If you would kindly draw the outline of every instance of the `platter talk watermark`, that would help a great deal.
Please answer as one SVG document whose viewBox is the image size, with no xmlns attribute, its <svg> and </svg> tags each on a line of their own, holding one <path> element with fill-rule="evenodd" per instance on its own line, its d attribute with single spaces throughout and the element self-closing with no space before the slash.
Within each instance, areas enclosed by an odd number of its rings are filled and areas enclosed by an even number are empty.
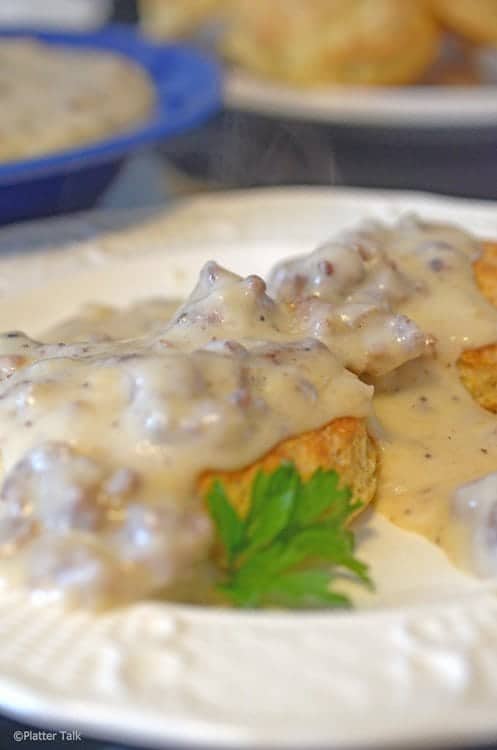
<svg viewBox="0 0 497 750">
<path fill-rule="evenodd" d="M 27 729 L 25 730 L 17 730 L 13 732 L 13 738 L 16 743 L 29 742 L 52 742 L 56 741 L 69 742 L 77 742 L 82 740 L 81 733 L 77 730 L 65 730 L 51 731 Z"/>
</svg>

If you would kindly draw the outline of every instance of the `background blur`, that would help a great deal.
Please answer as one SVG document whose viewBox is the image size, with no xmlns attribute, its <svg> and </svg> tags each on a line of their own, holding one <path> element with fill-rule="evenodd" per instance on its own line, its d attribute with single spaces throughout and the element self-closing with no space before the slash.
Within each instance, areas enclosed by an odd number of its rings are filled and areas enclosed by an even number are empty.
<svg viewBox="0 0 497 750">
<path fill-rule="evenodd" d="M 160 151 L 186 180 L 171 181 L 171 187 L 194 190 L 209 187 L 246 187 L 259 185 L 310 184 L 417 189 L 478 198 L 497 198 L 497 122 L 458 127 L 457 117 L 437 127 L 425 126 L 386 126 L 302 122 L 298 118 L 270 117 L 241 111 L 225 110 L 202 129 L 169 144 Z M 118 0 L 114 5 L 115 18 L 130 23 L 138 20 L 138 3 L 131 0 Z M 457 84 L 457 76 L 466 77 L 461 64 L 457 60 L 452 69 L 442 71 L 452 83 Z M 129 201 L 129 194 L 119 188 L 108 197 L 110 202 Z M 489 87 L 488 98 L 496 98 L 495 90 Z M 161 182 L 160 173 L 153 170 L 155 181 Z"/>
<path fill-rule="evenodd" d="M 179 195 L 224 188 L 300 184 L 427 190 L 453 195 L 490 199 L 497 197 L 497 102 L 495 85 L 497 65 L 493 41 L 477 42 L 437 19 L 437 55 L 426 71 L 418 71 L 411 85 L 389 88 L 371 86 L 359 89 L 355 96 L 349 86 L 346 109 L 327 108 L 329 86 L 321 96 L 325 114 L 310 106 L 316 96 L 314 86 L 295 86 L 288 105 L 279 104 L 292 80 L 277 79 L 250 68 L 249 45 L 240 44 L 240 30 L 252 39 L 257 55 L 273 45 L 274 60 L 279 62 L 287 52 L 274 30 L 280 24 L 295 48 L 306 43 L 298 37 L 298 26 L 287 31 L 284 23 L 291 24 L 291 19 L 263 18 L 259 28 L 239 22 L 236 71 L 242 70 L 241 79 L 233 81 L 233 62 L 218 52 L 219 30 L 224 28 L 215 13 L 221 5 L 241 0 L 65 0 L 1 0 L 0 25 L 9 23 L 83 29 L 118 22 L 146 33 L 159 43 L 181 41 L 219 60 L 228 87 L 243 87 L 243 96 L 226 97 L 224 106 L 202 126 L 139 151 L 126 159 L 118 177 L 95 202 L 98 207 L 113 208 L 164 204 Z M 274 3 L 245 0 L 245 8 L 258 8 L 260 14 L 298 6 L 310 8 L 313 3 L 324 5 L 327 0 L 278 0 Z M 384 55 L 383 67 L 390 65 L 388 29 L 381 28 L 381 17 L 374 19 L 375 2 L 378 8 L 389 0 L 369 0 L 369 11 L 382 35 L 377 52 L 373 45 L 370 55 Z M 399 60 L 405 51 L 425 42 L 406 29 L 409 46 L 402 41 L 402 28 L 392 29 L 392 60 Z M 78 209 L 77 201 L 66 201 L 70 186 L 49 213 Z M 405 0 L 396 6 L 403 10 L 408 3 L 443 3 L 447 0 Z M 355 116 L 365 102 L 374 114 L 369 120 L 368 115 Z M 313 43 L 317 34 L 310 20 L 307 32 Z M 435 122 L 429 113 L 432 107 L 438 108 Z M 243 71 L 243 52 L 247 52 L 247 68 Z M 477 11 L 477 2 L 467 1 Z M 288 71 L 296 60 L 289 59 Z M 344 0 L 330 0 L 340 5 Z"/>
</svg>

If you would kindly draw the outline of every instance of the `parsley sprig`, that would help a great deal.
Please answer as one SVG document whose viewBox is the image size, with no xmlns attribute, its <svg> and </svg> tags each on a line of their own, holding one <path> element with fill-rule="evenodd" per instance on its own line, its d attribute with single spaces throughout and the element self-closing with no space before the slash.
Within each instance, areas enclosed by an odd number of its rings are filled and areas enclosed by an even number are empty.
<svg viewBox="0 0 497 750">
<path fill-rule="evenodd" d="M 346 527 L 347 521 L 363 504 L 352 501 L 351 489 L 340 486 L 338 474 L 334 471 L 317 470 L 308 481 L 303 482 L 294 463 L 286 463 L 271 473 L 258 472 L 252 484 L 249 512 L 242 519 L 230 503 L 223 485 L 219 480 L 214 482 L 208 494 L 208 506 L 224 551 L 224 580 L 217 586 L 233 605 L 248 608 L 255 608 L 268 605 L 296 608 L 329 607 L 342 608 L 351 606 L 351 600 L 345 595 L 333 590 L 331 585 L 338 576 L 346 575 L 368 586 L 372 586 L 367 566 L 354 556 L 355 543 L 354 536 Z"/>
</svg>

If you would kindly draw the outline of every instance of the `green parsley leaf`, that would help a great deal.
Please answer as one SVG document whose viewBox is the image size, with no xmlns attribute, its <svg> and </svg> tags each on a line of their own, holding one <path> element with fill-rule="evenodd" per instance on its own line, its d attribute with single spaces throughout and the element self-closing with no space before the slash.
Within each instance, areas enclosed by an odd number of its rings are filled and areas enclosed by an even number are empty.
<svg viewBox="0 0 497 750">
<path fill-rule="evenodd" d="M 349 487 L 339 488 L 339 476 L 336 471 L 325 471 L 319 468 L 302 488 L 295 520 L 301 527 L 314 523 L 326 513 L 328 522 L 334 522 L 338 525 L 344 523 L 358 507 L 350 503 L 352 493 Z M 330 505 L 330 497 L 333 497 L 333 504 Z"/>
<path fill-rule="evenodd" d="M 280 467 L 272 474 L 259 473 L 254 481 L 251 497 L 251 509 L 247 518 L 246 531 L 247 537 L 250 541 L 250 546 L 246 551 L 246 556 L 250 556 L 257 550 L 262 548 L 274 540 L 287 525 L 294 508 L 300 488 L 300 478 L 293 464 L 285 464 Z"/>
<path fill-rule="evenodd" d="M 232 562 L 238 550 L 242 543 L 245 531 L 244 524 L 229 501 L 222 485 L 220 481 L 215 481 L 210 490 L 207 497 L 208 508 L 211 516 L 215 524 L 220 539 L 224 546 L 228 562 Z"/>
<path fill-rule="evenodd" d="M 370 584 L 367 566 L 354 557 L 354 538 L 351 533 L 342 529 L 330 528 L 327 523 L 319 524 L 296 533 L 289 541 L 283 554 L 288 567 L 298 565 L 308 560 L 315 560 L 339 565 L 353 573 L 365 583 Z"/>
<path fill-rule="evenodd" d="M 289 607 L 349 607 L 349 598 L 331 588 L 336 576 L 345 576 L 372 588 L 367 566 L 354 556 L 355 541 L 353 533 L 346 528 L 346 524 L 361 504 L 353 502 L 350 489 L 341 487 L 337 472 L 318 469 L 306 483 L 302 481 L 294 464 L 288 462 L 271 473 L 259 472 L 253 481 L 249 511 L 245 519 L 241 519 L 231 505 L 222 484 L 218 481 L 213 484 L 208 496 L 208 506 L 225 551 L 226 564 L 223 582 L 217 587 L 231 603 L 240 607 L 282 606 Z"/>
<path fill-rule="evenodd" d="M 258 607 L 263 605 L 268 589 L 285 568 L 285 563 L 283 559 L 284 545 L 280 543 L 275 543 L 270 547 L 253 556 L 249 561 L 243 564 L 237 569 L 233 569 L 228 574 L 226 583 L 221 584 L 220 588 L 232 602 L 241 607 Z"/>
<path fill-rule="evenodd" d="M 330 577 L 329 572 L 322 570 L 303 570 L 284 574 L 274 579 L 273 584 L 268 593 L 272 595 L 273 601 L 281 606 L 307 608 L 325 607 L 344 608 L 350 608 L 351 602 L 347 596 L 333 592 L 330 587 Z"/>
</svg>

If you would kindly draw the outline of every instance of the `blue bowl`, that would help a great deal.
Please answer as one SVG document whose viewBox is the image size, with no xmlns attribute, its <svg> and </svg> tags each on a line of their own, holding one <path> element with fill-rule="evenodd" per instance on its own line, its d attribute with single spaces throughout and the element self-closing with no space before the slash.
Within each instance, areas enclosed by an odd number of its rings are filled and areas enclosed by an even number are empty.
<svg viewBox="0 0 497 750">
<path fill-rule="evenodd" d="M 143 125 L 120 135 L 81 147 L 31 159 L 0 164 L 0 224 L 31 218 L 82 210 L 92 207 L 120 170 L 127 156 L 136 150 L 183 133 L 203 123 L 221 107 L 222 97 L 221 74 L 218 65 L 208 57 L 184 45 L 157 45 L 142 38 L 135 32 L 124 27 L 110 26 L 94 33 L 58 33 L 27 29 L 0 30 L 0 44 L 2 37 L 28 37 L 38 39 L 55 46 L 105 50 L 123 55 L 144 68 L 148 74 L 155 88 L 157 101 L 155 112 Z"/>
</svg>

